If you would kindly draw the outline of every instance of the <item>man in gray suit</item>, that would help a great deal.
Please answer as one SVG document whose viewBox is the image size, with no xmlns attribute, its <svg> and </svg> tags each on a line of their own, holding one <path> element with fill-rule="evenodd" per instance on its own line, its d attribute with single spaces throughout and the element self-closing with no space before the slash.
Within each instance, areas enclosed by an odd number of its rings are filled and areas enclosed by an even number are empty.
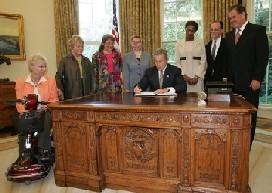
<svg viewBox="0 0 272 193">
<path fill-rule="evenodd" d="M 168 92 L 173 93 L 177 93 L 186 92 L 187 90 L 187 85 L 182 75 L 181 74 L 181 69 L 175 66 L 171 65 L 167 63 L 167 59 L 168 59 L 166 51 L 160 48 L 159 48 L 155 51 L 154 51 L 153 55 L 155 66 L 150 68 L 146 70 L 144 75 L 143 77 L 138 84 L 134 89 L 134 93 L 139 93 L 146 90 L 149 87 L 152 92 L 153 90 L 155 94 L 163 94 Z"/>
</svg>

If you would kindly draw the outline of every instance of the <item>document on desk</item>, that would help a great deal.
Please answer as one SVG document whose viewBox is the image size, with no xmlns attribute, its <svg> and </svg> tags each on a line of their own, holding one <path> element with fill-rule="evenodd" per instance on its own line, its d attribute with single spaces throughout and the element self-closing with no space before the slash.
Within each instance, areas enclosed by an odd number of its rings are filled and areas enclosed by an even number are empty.
<svg viewBox="0 0 272 193">
<path fill-rule="evenodd" d="M 178 94 L 176 93 L 169 92 L 161 94 L 156 94 L 153 92 L 142 92 L 140 93 L 135 93 L 135 96 L 175 96 Z"/>
</svg>

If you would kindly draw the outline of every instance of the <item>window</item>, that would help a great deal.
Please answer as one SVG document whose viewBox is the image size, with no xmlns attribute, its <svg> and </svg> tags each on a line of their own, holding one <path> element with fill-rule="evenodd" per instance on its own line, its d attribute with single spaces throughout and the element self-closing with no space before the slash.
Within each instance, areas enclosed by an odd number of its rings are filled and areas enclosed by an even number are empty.
<svg viewBox="0 0 272 193">
<path fill-rule="evenodd" d="M 111 0 L 79 0 L 79 32 L 80 36 L 84 39 L 85 43 L 84 48 L 84 52 L 83 54 L 88 57 L 91 58 L 93 54 L 97 51 L 101 42 L 102 36 L 105 34 L 111 34 L 112 32 L 112 28 L 113 4 L 112 6 L 113 1 Z M 118 5 L 116 5 L 116 8 L 118 8 Z M 117 12 L 118 14 L 118 9 Z"/>
<path fill-rule="evenodd" d="M 192 20 L 197 21 L 199 28 L 195 35 L 200 38 L 202 37 L 202 23 L 201 19 L 202 13 L 202 9 L 201 0 L 190 0 L 192 1 L 184 0 L 164 0 L 162 4 L 163 6 L 162 13 L 163 17 L 162 42 L 162 46 L 168 53 L 169 63 L 174 64 L 175 62 L 175 46 L 177 39 L 181 39 L 181 38 L 185 37 L 185 25 L 187 21 Z"/>
<path fill-rule="evenodd" d="M 254 3 L 255 19 L 255 23 L 261 25 L 266 26 L 269 43 L 269 51 L 270 49 L 269 58 L 269 62 L 267 68 L 267 72 L 264 80 L 261 86 L 260 100 L 260 104 L 272 104 L 272 10 L 271 6 L 272 4 L 272 0 L 255 0 Z"/>
</svg>

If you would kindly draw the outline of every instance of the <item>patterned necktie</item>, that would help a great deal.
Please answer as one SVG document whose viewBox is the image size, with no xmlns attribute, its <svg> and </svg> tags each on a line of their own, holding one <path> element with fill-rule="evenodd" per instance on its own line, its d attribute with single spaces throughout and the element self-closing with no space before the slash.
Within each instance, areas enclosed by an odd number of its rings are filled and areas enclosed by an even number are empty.
<svg viewBox="0 0 272 193">
<path fill-rule="evenodd" d="M 163 70 L 160 70 L 160 75 L 159 79 L 160 89 L 162 89 L 163 81 L 164 76 L 163 78 L 164 75 L 163 74 Z"/>
<path fill-rule="evenodd" d="M 215 60 L 215 56 L 216 44 L 216 40 L 215 40 L 212 48 L 211 55 L 213 60 Z"/>
<path fill-rule="evenodd" d="M 237 44 L 240 37 L 240 31 L 242 30 L 238 29 L 237 33 L 235 35 L 235 46 Z"/>
</svg>

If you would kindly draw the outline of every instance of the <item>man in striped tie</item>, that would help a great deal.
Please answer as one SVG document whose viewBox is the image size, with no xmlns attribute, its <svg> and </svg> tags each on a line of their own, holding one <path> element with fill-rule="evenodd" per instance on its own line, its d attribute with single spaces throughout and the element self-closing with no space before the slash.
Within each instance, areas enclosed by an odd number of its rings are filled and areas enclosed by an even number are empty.
<svg viewBox="0 0 272 193">
<path fill-rule="evenodd" d="M 228 14 L 230 23 L 234 29 L 226 34 L 227 57 L 228 75 L 228 80 L 231 80 L 235 85 L 235 92 L 243 96 L 245 100 L 249 102 L 257 108 L 259 104 L 259 99 L 261 84 L 264 78 L 266 71 L 266 67 L 268 63 L 269 51 L 268 43 L 268 39 L 266 33 L 266 27 L 254 24 L 247 21 L 247 15 L 245 7 L 239 4 L 237 4 L 229 8 Z M 257 119 L 257 113 L 253 113 L 252 117 L 251 140 L 251 144 L 254 139 L 256 123 Z"/>
<path fill-rule="evenodd" d="M 223 29 L 223 25 L 222 21 L 214 21 L 210 26 L 210 32 L 212 40 L 205 46 L 206 50 L 207 63 L 208 65 L 205 76 L 205 85 L 207 81 L 222 81 L 224 77 L 224 72 L 226 68 L 225 65 L 225 38 L 222 37 Z"/>
</svg>

